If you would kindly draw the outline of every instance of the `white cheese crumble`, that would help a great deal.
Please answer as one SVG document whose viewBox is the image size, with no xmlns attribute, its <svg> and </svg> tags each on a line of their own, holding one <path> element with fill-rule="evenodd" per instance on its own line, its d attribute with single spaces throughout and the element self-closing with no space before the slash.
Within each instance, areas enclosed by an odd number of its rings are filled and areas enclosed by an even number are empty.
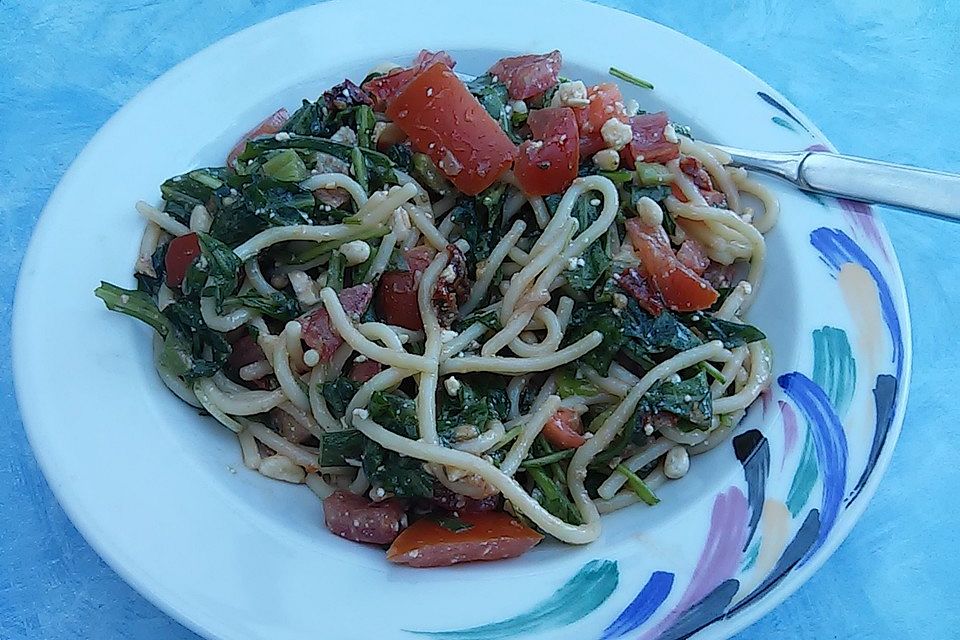
<svg viewBox="0 0 960 640">
<path fill-rule="evenodd" d="M 339 253 L 343 255 L 348 266 L 355 266 L 364 262 L 371 256 L 371 249 L 369 244 L 362 240 L 354 240 L 343 244 L 338 249 Z"/>
<path fill-rule="evenodd" d="M 675 144 L 679 142 L 679 139 L 676 132 L 671 122 L 667 124 L 664 128 L 663 133 L 664 139 L 667 141 Z"/>
<path fill-rule="evenodd" d="M 449 264 L 440 272 L 440 279 L 446 282 L 451 283 L 456 279 L 456 272 L 453 266 Z"/>
<path fill-rule="evenodd" d="M 623 309 L 627 307 L 628 301 L 625 295 L 621 293 L 614 293 L 612 299 L 615 308 L 619 309 Z"/>
<path fill-rule="evenodd" d="M 577 268 L 585 265 L 585 260 L 581 257 L 574 257 L 567 260 L 567 270 L 570 271 L 576 270 Z"/>
<path fill-rule="evenodd" d="M 601 204 L 601 200 L 597 198 L 594 198 L 589 201 L 590 206 L 598 206 Z"/>
<path fill-rule="evenodd" d="M 462 386 L 459 380 L 455 376 L 451 376 L 446 378 L 444 382 L 444 386 L 447 393 L 451 396 L 456 396 Z"/>
<path fill-rule="evenodd" d="M 645 435 L 649 436 L 653 434 L 654 430 L 654 428 L 652 424 L 648 423 L 644 425 L 643 430 L 645 434 Z"/>
<path fill-rule="evenodd" d="M 631 126 L 615 118 L 610 118 L 601 126 L 601 135 L 608 147 L 618 150 L 626 146 L 632 139 L 633 132 Z"/>
<path fill-rule="evenodd" d="M 362 354 L 358 354 L 354 359 L 354 363 L 362 363 L 368 361 L 368 357 Z"/>
<path fill-rule="evenodd" d="M 512 111 L 519 114 L 523 114 L 528 113 L 528 108 L 523 100 L 516 100 L 509 103 L 509 105 Z"/>
<path fill-rule="evenodd" d="M 440 333 L 440 337 L 441 343 L 447 343 L 451 341 L 458 336 L 457 332 L 447 329 L 443 329 Z"/>
<path fill-rule="evenodd" d="M 275 134 L 274 139 L 279 142 L 289 141 L 291 138 L 290 133 L 281 131 Z"/>
<path fill-rule="evenodd" d="M 637 115 L 639 111 L 640 107 L 638 101 L 634 99 L 628 99 L 625 104 L 625 112 L 628 117 L 632 117 Z"/>
<path fill-rule="evenodd" d="M 564 82 L 559 84 L 558 88 L 551 101 L 551 106 L 564 106 L 576 108 L 581 108 L 587 106 L 589 102 L 586 88 L 583 82 L 579 81 Z"/>
<path fill-rule="evenodd" d="M 355 408 L 352 414 L 354 419 L 365 419 L 369 418 L 369 413 L 366 409 L 362 408 Z"/>
<path fill-rule="evenodd" d="M 619 167 L 620 157 L 616 150 L 612 149 L 604 149 L 594 154 L 592 159 L 595 166 L 604 171 L 614 171 Z"/>
</svg>

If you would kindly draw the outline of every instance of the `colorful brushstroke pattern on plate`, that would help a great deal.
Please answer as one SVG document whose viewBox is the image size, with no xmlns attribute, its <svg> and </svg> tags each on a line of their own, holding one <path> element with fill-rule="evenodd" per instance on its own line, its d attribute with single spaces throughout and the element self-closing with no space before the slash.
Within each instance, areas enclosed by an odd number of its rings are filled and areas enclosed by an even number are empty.
<svg viewBox="0 0 960 640">
<path fill-rule="evenodd" d="M 823 561 L 825 548 L 838 543 L 845 533 L 836 528 L 845 511 L 857 505 L 882 456 L 892 447 L 891 432 L 902 409 L 908 355 L 906 306 L 892 284 L 901 282 L 891 251 L 869 205 L 839 199 L 809 196 L 831 213 L 836 226 L 815 227 L 809 234 L 809 248 L 835 284 L 845 307 L 845 326 L 823 325 L 810 330 L 808 347 L 813 356 L 811 369 L 780 374 L 772 389 L 761 396 L 763 431 L 752 427 L 731 439 L 732 451 L 742 468 L 742 477 L 713 496 L 703 548 L 692 570 L 665 566 L 644 576 L 626 576 L 615 560 L 592 560 L 547 598 L 510 618 L 480 626 L 450 631 L 416 631 L 411 633 L 453 640 L 503 639 L 547 632 L 595 615 L 598 621 L 610 610 L 603 631 L 586 636 L 600 639 L 679 640 L 696 636 L 718 622 L 738 616 L 767 596 L 789 576 L 817 558 Z M 805 137 L 818 137 L 808 126 L 770 94 L 758 91 L 757 96 L 776 111 L 770 122 Z M 635 595 L 631 598 L 613 598 L 618 587 Z M 819 142 L 806 150 L 830 151 Z M 613 600 L 627 603 L 613 608 Z"/>
</svg>

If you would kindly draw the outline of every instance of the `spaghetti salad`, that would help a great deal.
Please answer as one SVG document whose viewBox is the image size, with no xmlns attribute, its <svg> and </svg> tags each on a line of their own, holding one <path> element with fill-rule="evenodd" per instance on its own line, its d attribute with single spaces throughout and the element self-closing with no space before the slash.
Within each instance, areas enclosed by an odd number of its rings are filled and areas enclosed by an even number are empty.
<svg viewBox="0 0 960 640">
<path fill-rule="evenodd" d="M 221 167 L 195 169 L 161 184 L 162 206 L 136 204 L 146 223 L 135 266 L 136 290 L 105 283 L 95 291 L 110 309 L 135 317 L 155 329 L 154 361 L 161 379 L 176 395 L 236 433 L 245 465 L 272 479 L 305 484 L 323 499 L 326 526 L 337 535 L 360 542 L 390 544 L 387 559 L 415 567 L 518 556 L 548 535 L 566 543 L 589 543 L 600 535 L 601 514 L 637 503 L 656 505 L 659 486 L 684 477 L 695 457 L 728 438 L 771 377 L 771 356 L 763 332 L 741 320 L 760 286 L 765 257 L 764 236 L 779 214 L 777 200 L 720 151 L 695 140 L 664 113 L 644 113 L 611 82 L 591 86 L 560 77 L 561 53 L 504 58 L 468 84 L 456 77 L 449 54 L 422 51 L 409 67 L 381 67 L 358 85 L 346 80 L 290 114 L 281 108 L 244 136 Z"/>
</svg>

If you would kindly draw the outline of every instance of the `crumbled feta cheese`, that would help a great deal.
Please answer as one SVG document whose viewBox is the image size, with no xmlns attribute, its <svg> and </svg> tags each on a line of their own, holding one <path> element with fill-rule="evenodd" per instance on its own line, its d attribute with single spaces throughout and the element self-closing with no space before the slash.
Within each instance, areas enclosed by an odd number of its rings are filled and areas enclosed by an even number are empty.
<svg viewBox="0 0 960 640">
<path fill-rule="evenodd" d="M 443 329 L 440 333 L 440 337 L 441 343 L 447 343 L 449 342 L 458 336 L 457 332 L 447 329 Z"/>
<path fill-rule="evenodd" d="M 686 475 L 689 469 L 689 456 L 686 448 L 679 446 L 675 446 L 667 452 L 664 462 L 664 475 L 671 479 L 678 479 Z"/>
<path fill-rule="evenodd" d="M 643 224 L 649 226 L 660 226 L 663 221 L 663 212 L 658 203 L 648 197 L 645 196 L 640 198 L 636 205 L 638 217 Z"/>
<path fill-rule="evenodd" d="M 355 266 L 364 262 L 371 256 L 371 249 L 369 244 L 362 240 L 354 240 L 343 244 L 338 248 L 338 252 L 343 255 L 348 266 Z"/>
<path fill-rule="evenodd" d="M 645 435 L 649 436 L 653 434 L 654 430 L 654 428 L 652 424 L 648 423 L 644 425 L 643 430 L 645 434 Z"/>
<path fill-rule="evenodd" d="M 601 126 L 601 135 L 608 147 L 618 150 L 627 145 L 632 139 L 633 134 L 631 126 L 615 118 L 610 118 Z"/>
<path fill-rule="evenodd" d="M 440 279 L 446 282 L 451 283 L 456 280 L 456 272 L 452 264 L 448 264 L 442 271 L 440 274 Z"/>
<path fill-rule="evenodd" d="M 275 134 L 274 139 L 279 142 L 289 141 L 291 138 L 290 133 L 281 131 Z"/>
<path fill-rule="evenodd" d="M 129 303 L 130 299 L 129 295 L 127 294 L 121 294 L 120 299 L 119 297 L 121 304 L 125 304 Z"/>
<path fill-rule="evenodd" d="M 381 486 L 376 486 L 371 489 L 370 494 L 369 493 L 371 499 L 378 502 L 383 500 L 386 496 L 386 492 Z"/>
<path fill-rule="evenodd" d="M 517 100 L 509 103 L 509 106 L 513 112 L 520 114 L 528 113 L 528 108 L 523 100 Z"/>
<path fill-rule="evenodd" d="M 332 135 L 330 139 L 335 142 L 350 145 L 355 145 L 357 142 L 357 135 L 353 130 L 346 126 L 342 126 Z"/>
<path fill-rule="evenodd" d="M 628 99 L 625 104 L 625 112 L 628 117 L 632 117 L 637 115 L 639 111 L 640 107 L 638 101 L 634 99 Z"/>
<path fill-rule="evenodd" d="M 675 130 L 672 124 L 668 122 L 663 131 L 663 135 L 665 140 L 675 144 L 679 142 L 679 139 Z"/>
<path fill-rule="evenodd" d="M 426 91 L 426 95 L 427 97 L 431 97 L 432 96 L 434 92 L 432 87 L 428 87 Z"/>
<path fill-rule="evenodd" d="M 616 150 L 612 149 L 604 149 L 594 154 L 592 159 L 595 166 L 604 171 L 614 171 L 619 167 L 620 157 Z"/>
<path fill-rule="evenodd" d="M 692 396 L 688 394 L 685 394 L 683 398 L 684 402 L 691 402 L 692 400 Z"/>
<path fill-rule="evenodd" d="M 587 106 L 589 102 L 586 88 L 583 82 L 579 81 L 565 82 L 560 83 L 551 102 L 552 106 L 563 106 L 578 108 Z M 553 101 L 558 104 L 553 105 Z"/>
<path fill-rule="evenodd" d="M 615 308 L 619 309 L 623 309 L 627 307 L 628 301 L 625 295 L 621 293 L 614 293 L 612 298 L 613 302 Z"/>
<path fill-rule="evenodd" d="M 358 354 L 354 359 L 354 363 L 362 363 L 368 361 L 368 357 L 362 354 Z"/>
<path fill-rule="evenodd" d="M 590 206 L 598 206 L 601 204 L 601 200 L 597 198 L 594 198 L 589 201 Z"/>
<path fill-rule="evenodd" d="M 444 382 L 444 386 L 449 396 L 456 396 L 462 386 L 461 382 L 453 376 L 447 377 Z"/>
<path fill-rule="evenodd" d="M 355 408 L 352 415 L 354 419 L 365 419 L 369 418 L 369 413 L 366 409 L 362 408 Z"/>
<path fill-rule="evenodd" d="M 573 257 L 567 260 L 567 270 L 571 271 L 575 270 L 580 267 L 585 265 L 585 260 L 581 257 Z"/>
</svg>

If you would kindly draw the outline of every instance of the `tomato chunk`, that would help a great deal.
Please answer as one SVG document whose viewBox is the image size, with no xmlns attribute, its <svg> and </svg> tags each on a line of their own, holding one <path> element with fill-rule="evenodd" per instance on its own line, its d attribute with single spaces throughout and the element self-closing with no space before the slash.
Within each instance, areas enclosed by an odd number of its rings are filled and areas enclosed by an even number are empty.
<svg viewBox="0 0 960 640">
<path fill-rule="evenodd" d="M 579 129 L 580 141 L 580 153 L 584 156 L 589 156 L 607 147 L 601 133 L 602 125 L 612 117 L 624 123 L 628 121 L 621 92 L 618 86 L 613 83 L 602 83 L 588 88 L 588 105 L 582 108 L 575 109 Z"/>
<path fill-rule="evenodd" d="M 191 233 L 177 237 L 170 241 L 164 261 L 166 273 L 166 284 L 172 288 L 179 287 L 185 277 L 187 270 L 193 262 L 201 253 L 198 237 L 196 233 Z"/>
<path fill-rule="evenodd" d="M 435 53 L 424 49 L 420 51 L 410 67 L 402 69 L 395 69 L 386 75 L 373 78 L 362 84 L 362 88 L 372 97 L 374 109 L 378 111 L 385 111 L 388 105 L 417 75 L 436 62 L 442 62 L 452 69 L 455 65 L 453 58 L 443 50 Z"/>
<path fill-rule="evenodd" d="M 422 272 L 427 268 L 434 258 L 436 254 L 436 250 L 432 247 L 427 245 L 419 245 L 406 251 L 404 255 L 409 270 L 415 272 Z"/>
<path fill-rule="evenodd" d="M 234 162 L 238 156 L 242 153 L 248 140 L 264 135 L 270 135 L 279 132 L 290 116 L 285 108 L 281 108 L 263 120 L 255 127 L 246 133 L 229 152 L 226 163 L 226 167 L 233 167 Z"/>
<path fill-rule="evenodd" d="M 579 415 L 571 409 L 561 408 L 547 421 L 541 433 L 550 444 L 561 449 L 571 449 L 579 447 L 587 441 L 583 436 L 583 426 Z"/>
<path fill-rule="evenodd" d="M 335 352 L 343 342 L 342 337 L 334 330 L 328 313 L 325 308 L 321 306 L 298 319 L 302 329 L 301 338 L 308 346 L 318 352 L 321 362 L 328 362 Z M 346 313 L 351 316 L 359 316 L 367 309 L 373 297 L 373 286 L 367 283 L 344 289 L 338 293 L 338 297 Z"/>
<path fill-rule="evenodd" d="M 666 112 L 659 112 L 650 114 L 641 114 L 629 119 L 633 133 L 632 141 L 621 151 L 621 159 L 628 167 L 633 168 L 638 157 L 644 162 L 651 163 L 665 163 L 679 157 L 679 143 L 667 141 L 663 132 L 669 122 Z"/>
<path fill-rule="evenodd" d="M 693 238 L 687 238 L 681 245 L 677 253 L 678 260 L 697 274 L 701 277 L 710 265 L 710 261 L 705 248 L 699 241 Z"/>
<path fill-rule="evenodd" d="M 573 109 L 566 107 L 558 107 L 531 111 L 528 120 L 534 139 L 526 141 L 521 144 L 514 170 L 522 190 L 528 195 L 540 196 L 563 192 L 577 176 L 580 157 L 577 120 Z"/>
<path fill-rule="evenodd" d="M 635 268 L 631 267 L 621 273 L 617 279 L 618 286 L 625 291 L 638 302 L 639 306 L 655 317 L 659 316 L 664 308 L 663 298 L 648 275 Z"/>
<path fill-rule="evenodd" d="M 499 81 L 505 84 L 510 98 L 514 100 L 523 100 L 540 94 L 557 83 L 562 62 L 562 55 L 557 49 L 547 54 L 534 54 L 503 58 L 497 62 L 489 69 L 489 73 L 497 77 Z"/>
<path fill-rule="evenodd" d="M 365 382 L 382 371 L 382 366 L 379 362 L 371 360 L 367 360 L 362 362 L 354 362 L 348 374 L 348 378 L 356 382 Z"/>
<path fill-rule="evenodd" d="M 516 154 L 516 148 L 497 123 L 471 94 L 463 82 L 444 63 L 435 63 L 412 80 L 387 108 L 387 114 L 409 137 L 416 150 L 429 156 L 442 172 L 462 192 L 468 195 L 475 195 L 493 184 L 510 166 Z"/>
<path fill-rule="evenodd" d="M 358 542 L 378 544 L 387 544 L 393 542 L 402 527 L 405 515 L 405 508 L 402 502 L 394 498 L 378 502 L 373 502 L 364 497 L 344 491 L 336 491 L 323 501 L 323 508 L 325 523 L 329 530 L 341 537 Z"/>
<path fill-rule="evenodd" d="M 455 532 L 443 527 L 429 517 L 418 520 L 397 537 L 387 552 L 387 559 L 395 563 L 418 567 L 448 566 L 456 563 L 480 560 L 494 560 L 519 556 L 537 544 L 544 536 L 500 511 L 460 512 L 459 519 L 471 526 L 467 529 Z"/>
<path fill-rule="evenodd" d="M 388 324 L 394 325 L 417 331 L 424 329 L 419 307 L 417 293 L 418 278 L 416 273 L 411 271 L 389 271 L 382 274 L 378 287 L 375 302 L 377 313 Z"/>
<path fill-rule="evenodd" d="M 642 267 L 661 295 L 666 306 L 675 311 L 691 311 L 709 308 L 718 299 L 718 293 L 710 284 L 678 259 L 674 252 L 664 229 L 660 226 L 644 226 L 638 218 L 630 218 L 626 224 L 630 239 L 640 258 Z"/>
</svg>

